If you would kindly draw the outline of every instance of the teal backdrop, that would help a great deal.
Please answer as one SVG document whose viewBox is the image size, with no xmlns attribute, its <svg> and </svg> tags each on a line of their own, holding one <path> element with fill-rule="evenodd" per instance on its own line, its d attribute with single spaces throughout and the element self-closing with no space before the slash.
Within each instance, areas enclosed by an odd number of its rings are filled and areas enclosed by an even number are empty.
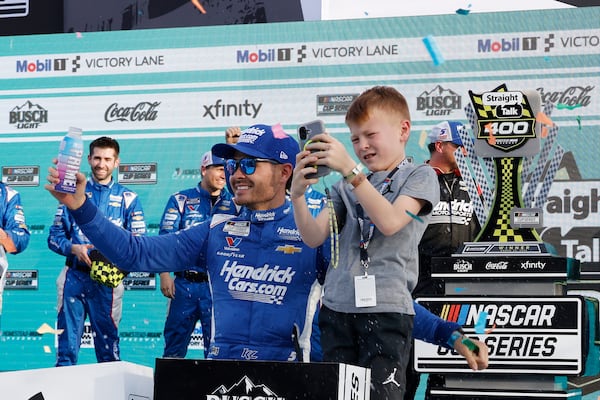
<svg viewBox="0 0 600 400">
<path fill-rule="evenodd" d="M 424 132 L 445 118 L 467 122 L 463 108 L 469 103 L 468 90 L 481 94 L 504 83 L 512 90 L 538 90 L 544 103 L 553 103 L 552 119 L 559 127 L 558 142 L 566 151 L 545 207 L 543 237 L 562 255 L 578 258 L 592 269 L 600 264 L 598 207 L 600 126 L 600 7 L 504 13 L 244 25 L 193 28 L 0 37 L 0 135 L 2 179 L 11 182 L 21 194 L 32 237 L 26 252 L 9 257 L 10 271 L 35 270 L 38 274 L 37 289 L 6 288 L 1 318 L 0 371 L 50 367 L 55 363 L 55 335 L 37 331 L 44 324 L 54 327 L 56 315 L 56 279 L 65 261 L 46 247 L 47 236 L 57 203 L 43 188 L 46 172 L 69 125 L 82 128 L 86 145 L 97 136 L 108 135 L 120 140 L 122 164 L 155 165 L 155 175 L 118 175 L 139 194 L 145 210 L 150 235 L 154 235 L 169 194 L 198 183 L 201 154 L 223 138 L 226 127 L 281 123 L 291 135 L 300 123 L 321 118 L 330 132 L 350 146 L 343 116 L 350 101 L 363 90 L 378 84 L 392 85 L 405 94 L 411 108 L 413 128 L 407 151 L 418 163 L 428 159 Z M 121 359 L 149 366 L 162 354 L 162 334 L 167 302 L 158 289 L 130 289 L 125 292 L 121 327 Z M 434 39 L 445 62 L 436 64 L 422 40 L 428 36 Z M 38 167 L 38 172 L 19 181 L 11 167 Z M 81 350 L 80 363 L 95 363 L 94 349 L 87 347 Z M 330 176 L 319 185 L 331 185 L 338 177 Z M 198 348 L 190 350 L 188 357 L 201 358 Z"/>
</svg>

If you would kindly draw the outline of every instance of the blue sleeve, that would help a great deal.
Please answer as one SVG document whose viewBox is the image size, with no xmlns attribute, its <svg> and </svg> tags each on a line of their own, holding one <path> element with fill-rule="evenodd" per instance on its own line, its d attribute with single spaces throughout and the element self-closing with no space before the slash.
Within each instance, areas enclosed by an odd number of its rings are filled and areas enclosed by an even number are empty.
<svg viewBox="0 0 600 400">
<path fill-rule="evenodd" d="M 30 237 L 30 233 L 26 224 L 25 215 L 22 207 L 20 195 L 17 191 L 5 185 L 6 205 L 2 217 L 2 228 L 12 240 L 16 248 L 15 254 L 24 251 L 28 245 Z"/>
<path fill-rule="evenodd" d="M 49 234 L 47 240 L 47 242 L 49 249 L 60 255 L 69 256 L 71 255 L 72 242 L 70 234 L 71 230 L 71 224 L 68 217 L 68 212 L 65 206 L 59 205 L 56 211 L 53 222 L 49 229 Z"/>
<path fill-rule="evenodd" d="M 86 199 L 83 205 L 78 209 L 70 212 L 75 221 L 86 236 L 105 256 L 116 264 L 124 271 L 139 271 L 161 273 L 159 272 L 185 270 L 190 265 L 200 265 L 201 252 L 210 231 L 210 219 L 189 229 L 166 235 L 152 236 L 135 236 L 131 233 L 111 223 L 90 200 Z"/>
<path fill-rule="evenodd" d="M 462 329 L 460 325 L 456 323 L 447 321 L 432 313 L 424 307 L 415 302 L 413 302 L 415 310 L 415 314 L 413 330 L 413 338 L 420 340 L 447 348 L 452 348 L 446 344 L 453 331 Z"/>
</svg>

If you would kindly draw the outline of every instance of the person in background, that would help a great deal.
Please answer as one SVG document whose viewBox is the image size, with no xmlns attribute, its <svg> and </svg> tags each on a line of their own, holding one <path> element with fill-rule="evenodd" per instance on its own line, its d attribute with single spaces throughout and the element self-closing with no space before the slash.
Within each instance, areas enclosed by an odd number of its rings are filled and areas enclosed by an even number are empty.
<svg viewBox="0 0 600 400">
<path fill-rule="evenodd" d="M 319 316 L 324 361 L 346 363 L 371 368 L 371 398 L 402 400 L 406 387 L 406 368 L 410 356 L 414 309 L 411 293 L 416 284 L 418 272 L 417 245 L 428 222 L 430 212 L 439 199 L 439 191 L 434 171 L 426 165 L 416 165 L 406 159 L 405 149 L 410 133 L 411 123 L 408 105 L 404 96 L 392 87 L 376 86 L 364 92 L 353 101 L 346 114 L 346 123 L 350 129 L 350 139 L 360 163 L 356 163 L 340 141 L 327 134 L 316 135 L 305 151 L 300 152 L 297 158 L 291 189 L 294 217 L 303 242 L 311 247 L 317 247 L 330 237 L 333 223 L 332 211 L 339 227 L 339 262 L 336 268 L 329 268 L 325 277 L 323 303 Z M 333 208 L 313 218 L 303 198 L 308 186 L 316 183 L 317 179 L 307 179 L 305 175 L 314 172 L 314 164 L 327 166 L 340 173 L 344 178 L 330 189 Z M 363 162 L 371 173 L 368 180 L 362 170 Z"/>
<path fill-rule="evenodd" d="M 23 252 L 29 244 L 30 236 L 19 192 L 4 183 L 0 182 L 0 280 L 0 316 L 2 312 L 2 298 L 8 265 L 8 260 L 5 253 L 17 254 Z"/>
<path fill-rule="evenodd" d="M 58 305 L 57 329 L 63 331 L 58 337 L 58 345 L 56 366 L 64 366 L 77 364 L 85 320 L 88 316 L 92 330 L 97 362 L 119 361 L 120 357 L 118 327 L 122 314 L 122 303 L 124 288 L 122 282 L 114 289 L 95 280 L 90 276 L 92 262 L 89 252 L 95 247 L 80 229 L 67 207 L 60 204 L 55 215 L 54 221 L 49 229 L 48 246 L 51 250 L 66 257 L 65 265 L 57 280 Z M 143 209 L 137 194 L 116 182 L 111 175 L 120 162 L 120 145 L 115 139 L 108 137 L 99 137 L 90 143 L 89 148 L 88 163 L 91 169 L 91 175 L 82 190 L 86 198 L 100 209 L 112 224 L 135 235 L 145 235 L 146 229 Z"/>
<path fill-rule="evenodd" d="M 234 126 L 235 127 L 230 127 L 226 129 L 225 134 L 225 143 L 228 144 L 234 144 L 238 141 L 242 131 L 240 127 Z"/>
<path fill-rule="evenodd" d="M 201 323 L 206 358 L 208 352 L 211 334 L 211 316 L 212 302 L 205 264 L 200 266 L 191 266 L 183 271 L 176 272 L 174 280 L 169 272 L 160 273 L 160 289 L 163 295 L 169 299 L 168 310 L 164 328 L 164 334 L 165 344 L 163 357 L 184 358 L 197 321 Z M 207 219 L 215 212 L 236 214 L 237 210 L 228 191 L 224 190 L 225 182 L 224 159 L 215 156 L 209 151 L 204 153 L 201 162 L 201 170 L 202 180 L 194 187 L 183 190 L 170 196 L 165 207 L 161 220 L 159 234 L 161 235 L 189 228 Z"/>
<path fill-rule="evenodd" d="M 432 257 L 452 256 L 464 242 L 473 241 L 480 229 L 467 188 L 466 184 L 463 180 L 454 155 L 457 149 L 463 146 L 459 131 L 465 127 L 458 121 L 443 121 L 432 128 L 428 134 L 430 158 L 427 163 L 436 173 L 440 190 L 440 199 L 431 212 L 431 218 L 419 244 L 419 276 L 417 285 L 413 291 L 413 298 L 429 296 L 443 296 L 445 292 L 443 281 L 431 279 L 431 263 Z M 413 400 L 420 381 L 420 373 L 414 370 L 412 361 L 407 369 L 407 390 L 404 400 Z M 428 398 L 430 387 L 435 382 L 437 386 L 443 380 L 442 376 L 435 374 L 429 374 L 426 398 Z"/>
<path fill-rule="evenodd" d="M 27 248 L 30 238 L 30 233 L 26 221 L 25 214 L 23 209 L 19 192 L 8 185 L 0 182 L 0 244 L 6 253 L 17 254 L 22 252 Z"/>
</svg>

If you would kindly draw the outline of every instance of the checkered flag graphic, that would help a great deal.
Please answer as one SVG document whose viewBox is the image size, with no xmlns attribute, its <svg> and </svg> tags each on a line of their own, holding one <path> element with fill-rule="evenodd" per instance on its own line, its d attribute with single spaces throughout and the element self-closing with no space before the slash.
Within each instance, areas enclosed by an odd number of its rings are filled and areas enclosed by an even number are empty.
<svg viewBox="0 0 600 400">
<path fill-rule="evenodd" d="M 558 134 L 558 126 L 554 125 L 549 129 L 547 137 L 544 140 L 541 151 L 537 157 L 531 157 L 527 159 L 527 168 L 523 167 L 522 180 L 527 186 L 523 198 L 524 207 L 533 207 L 535 197 L 535 206 L 540 208 L 544 204 L 536 201 L 542 197 L 534 195 L 541 183 L 542 187 L 547 186 L 548 190 L 554 178 L 557 168 L 551 175 L 549 168 L 551 164 L 556 163 L 555 157 L 560 157 L 559 162 L 564 154 L 564 150 L 561 152 L 555 148 L 553 158 L 549 160 L 549 155 L 551 154 L 554 147 L 559 146 L 556 142 Z M 553 104 L 549 102 L 544 104 L 544 113 L 549 117 L 553 109 Z"/>
<path fill-rule="evenodd" d="M 102 254 L 97 250 L 95 249 L 90 252 L 90 258 L 92 261 L 90 276 L 92 279 L 102 284 L 112 288 L 116 288 L 128 274 L 122 271 Z"/>
</svg>

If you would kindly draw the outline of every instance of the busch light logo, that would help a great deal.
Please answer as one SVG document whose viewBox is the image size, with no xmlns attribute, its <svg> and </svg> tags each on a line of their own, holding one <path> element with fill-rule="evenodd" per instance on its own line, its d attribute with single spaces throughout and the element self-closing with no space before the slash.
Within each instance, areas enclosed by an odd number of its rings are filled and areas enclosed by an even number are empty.
<svg viewBox="0 0 600 400">
<path fill-rule="evenodd" d="M 452 90 L 444 88 L 438 85 L 430 91 L 423 91 L 417 98 L 417 110 L 424 112 L 426 116 L 448 116 L 453 110 L 462 110 L 462 97 Z"/>
<path fill-rule="evenodd" d="M 272 390 L 265 385 L 261 384 L 254 384 L 247 376 L 243 376 L 239 381 L 230 387 L 226 387 L 225 385 L 221 385 L 209 395 L 206 395 L 206 400 L 231 400 L 235 399 L 246 400 L 285 400 L 285 397 L 280 397 Z"/>
<path fill-rule="evenodd" d="M 48 111 L 38 104 L 35 104 L 30 101 L 26 101 L 23 105 L 14 107 L 9 113 L 9 124 L 13 125 L 18 129 L 36 129 L 48 122 Z"/>
</svg>

